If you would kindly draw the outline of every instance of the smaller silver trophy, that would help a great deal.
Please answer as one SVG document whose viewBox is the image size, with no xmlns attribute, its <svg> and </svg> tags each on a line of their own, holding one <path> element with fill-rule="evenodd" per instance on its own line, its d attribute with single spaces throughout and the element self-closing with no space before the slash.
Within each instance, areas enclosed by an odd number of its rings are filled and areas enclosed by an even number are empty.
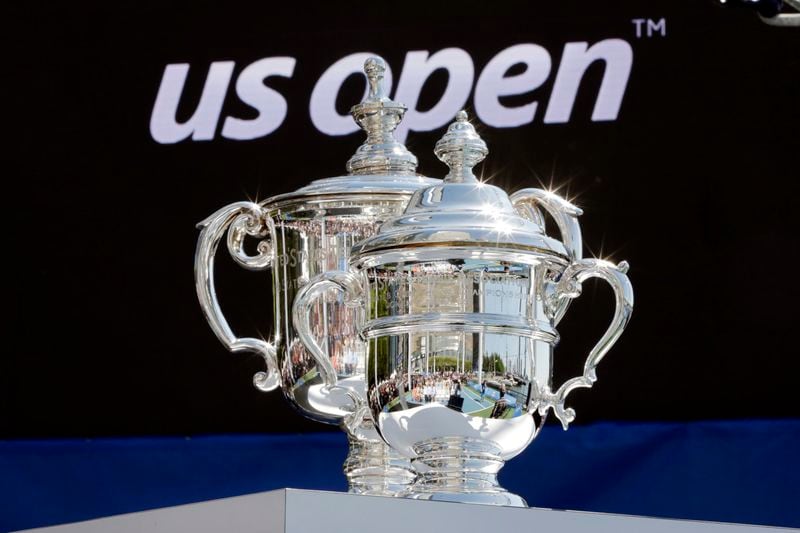
<svg viewBox="0 0 800 533">
<path fill-rule="evenodd" d="M 434 183 L 415 191 L 404 212 L 385 222 L 375 234 L 356 244 L 344 268 L 319 274 L 298 291 L 293 307 L 294 330 L 312 356 L 330 394 L 343 387 L 343 380 L 320 333 L 317 309 L 323 302 L 335 302 L 328 317 L 347 311 L 354 322 L 353 330 L 366 342 L 366 392 L 345 386 L 354 402 L 352 409 L 370 415 L 381 437 L 397 452 L 410 459 L 419 476 L 405 496 L 410 498 L 518 506 L 527 505 L 521 497 L 503 490 L 495 477 L 506 461 L 523 451 L 537 435 L 550 409 L 566 428 L 576 414 L 564 404 L 572 389 L 593 386 L 596 366 L 625 329 L 633 307 L 633 290 L 626 274 L 628 264 L 581 258 L 581 237 L 577 220 L 580 210 L 559 197 L 531 188 L 509 196 L 497 187 L 480 182 L 471 171 L 489 152 L 462 111 L 436 146 L 435 153 L 451 170 L 442 183 Z M 617 303 L 611 325 L 587 357 L 583 373 L 553 390 L 552 379 L 553 350 L 559 338 L 556 328 L 571 300 L 580 294 L 581 283 L 594 276 L 610 283 Z M 545 235 L 540 207 L 552 214 L 561 232 L 561 241 Z"/>
</svg>

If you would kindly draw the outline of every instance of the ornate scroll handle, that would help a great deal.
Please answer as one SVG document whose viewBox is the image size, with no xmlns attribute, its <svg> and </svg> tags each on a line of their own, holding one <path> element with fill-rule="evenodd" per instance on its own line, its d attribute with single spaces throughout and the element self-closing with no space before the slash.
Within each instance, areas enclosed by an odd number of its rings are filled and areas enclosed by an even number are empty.
<svg viewBox="0 0 800 533">
<path fill-rule="evenodd" d="M 541 227 L 544 232 L 545 224 L 540 208 L 544 208 L 555 221 L 561 235 L 561 239 L 567 251 L 570 262 L 582 259 L 582 236 L 578 218 L 583 213 L 581 209 L 552 192 L 536 188 L 525 188 L 514 193 L 509 197 L 515 209 L 523 216 Z M 570 299 L 562 299 L 552 310 L 554 318 L 554 326 L 558 324 L 563 317 L 570 303 Z"/>
<path fill-rule="evenodd" d="M 605 355 L 618 339 L 629 321 L 632 312 L 634 299 L 632 286 L 626 274 L 629 267 L 623 260 L 618 266 L 604 260 L 584 259 L 573 263 L 566 269 L 559 281 L 550 302 L 550 306 L 558 306 L 557 300 L 575 298 L 580 295 L 582 282 L 593 277 L 601 278 L 609 283 L 614 291 L 615 301 L 615 312 L 611 323 L 603 336 L 591 350 L 585 363 L 583 375 L 571 379 L 562 384 L 554 394 L 547 386 L 542 390 L 535 388 L 532 407 L 538 409 L 540 415 L 544 415 L 549 408 L 553 409 L 555 416 L 562 422 L 562 427 L 566 430 L 575 417 L 575 410 L 564 406 L 567 395 L 576 388 L 590 388 L 596 380 L 596 367 Z"/>
<path fill-rule="evenodd" d="M 510 198 L 513 205 L 521 215 L 525 217 L 544 228 L 544 222 L 538 207 L 544 208 L 554 219 L 561 233 L 561 239 L 572 261 L 582 259 L 582 237 L 578 217 L 584 213 L 581 209 L 556 194 L 537 188 L 526 188 L 512 194 Z"/>
<path fill-rule="evenodd" d="M 318 298 L 323 297 L 329 289 L 337 289 L 345 294 L 345 305 L 356 306 L 360 304 L 364 291 L 359 276 L 353 272 L 339 271 L 328 271 L 315 277 L 298 291 L 293 304 L 292 313 L 293 323 L 300 340 L 313 357 L 324 382 L 327 387 L 334 387 L 337 383 L 337 377 L 336 372 L 325 350 L 320 347 L 313 333 L 311 322 L 313 305 Z"/>
<path fill-rule="evenodd" d="M 250 256 L 244 250 L 243 246 L 246 235 L 265 239 L 269 234 L 268 222 L 260 206 L 251 202 L 237 202 L 221 209 L 197 225 L 201 230 L 198 241 L 195 257 L 195 285 L 199 301 L 204 314 L 215 335 L 230 352 L 251 351 L 259 354 L 266 360 L 267 372 L 258 372 L 254 377 L 255 386 L 264 391 L 274 390 L 280 383 L 276 351 L 272 344 L 261 339 L 248 337 L 237 337 L 231 329 L 221 310 L 215 290 L 214 271 L 215 254 L 222 235 L 227 230 L 227 243 L 229 252 L 237 263 L 250 270 L 263 270 L 272 264 L 273 251 L 269 240 L 262 240 L 258 245 L 258 255 Z"/>
</svg>

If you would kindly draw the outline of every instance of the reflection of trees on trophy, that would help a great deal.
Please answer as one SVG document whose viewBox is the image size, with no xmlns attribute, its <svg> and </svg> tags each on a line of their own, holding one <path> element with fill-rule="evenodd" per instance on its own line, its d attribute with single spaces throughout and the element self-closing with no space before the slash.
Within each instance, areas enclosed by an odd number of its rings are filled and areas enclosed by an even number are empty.
<svg viewBox="0 0 800 533">
<path fill-rule="evenodd" d="M 483 367 L 484 371 L 489 373 L 493 377 L 499 373 L 503 374 L 505 370 L 505 366 L 499 354 L 493 351 L 489 356 L 483 358 Z"/>
</svg>

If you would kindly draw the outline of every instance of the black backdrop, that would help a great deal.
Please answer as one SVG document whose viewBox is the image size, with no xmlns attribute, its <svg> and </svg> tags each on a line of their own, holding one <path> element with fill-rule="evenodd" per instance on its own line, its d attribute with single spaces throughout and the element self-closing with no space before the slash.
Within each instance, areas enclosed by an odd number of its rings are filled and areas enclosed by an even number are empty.
<svg viewBox="0 0 800 533">
<path fill-rule="evenodd" d="M 725 9 L 709 1 L 615 3 L 547 2 L 433 4 L 335 5 L 317 9 L 305 4 L 210 5 L 27 9 L 13 13 L 6 140 L 5 208 L 12 213 L 12 245 L 5 248 L 10 321 L 2 348 L 3 435 L 9 437 L 324 430 L 292 412 L 278 393 L 262 394 L 250 386 L 252 374 L 261 368 L 257 356 L 227 354 L 206 325 L 194 295 L 192 268 L 197 222 L 229 202 L 295 190 L 312 179 L 340 174 L 363 135 L 326 136 L 312 126 L 307 105 L 313 86 L 327 67 L 351 52 L 371 51 L 383 55 L 398 77 L 407 50 L 467 49 L 478 73 L 497 52 L 511 45 L 532 42 L 546 47 L 553 60 L 553 72 L 540 89 L 505 101 L 512 106 L 538 99 L 541 108 L 532 124 L 506 129 L 480 127 L 491 152 L 482 170 L 507 189 L 554 184 L 586 210 L 582 222 L 587 252 L 630 262 L 637 303 L 631 325 L 601 366 L 596 387 L 573 395 L 579 424 L 601 419 L 701 419 L 800 416 L 795 384 L 800 371 L 795 332 L 799 291 L 792 272 L 799 260 L 796 215 L 799 140 L 800 30 L 767 27 L 750 12 Z M 271 56 L 296 57 L 294 76 L 268 80 L 287 99 L 288 115 L 275 133 L 250 141 L 230 141 L 217 134 L 213 140 L 158 144 L 149 133 L 150 115 L 166 64 L 189 62 L 191 67 L 178 118 L 192 115 L 211 61 L 235 60 L 234 78 L 252 61 Z M 590 118 L 603 70 L 600 63 L 589 68 L 568 124 L 543 124 L 542 117 L 565 42 L 624 38 L 634 50 L 633 68 L 617 120 L 593 123 Z M 230 321 L 242 332 L 269 334 L 271 294 L 267 274 L 241 271 L 222 253 L 218 262 L 218 289 Z M 576 372 L 611 313 L 610 292 L 598 284 L 573 305 L 560 329 L 563 340 L 556 354 L 557 378 Z M 444 129 L 410 133 L 406 144 L 420 157 L 420 172 L 441 178 L 445 170 L 430 151 Z M 666 36 L 636 38 L 633 18 L 666 19 Z M 431 106 L 443 92 L 448 77 L 437 71 L 424 86 L 419 106 Z M 343 87 L 337 103 L 341 112 L 360 99 L 364 83 L 353 76 Z M 235 97 L 232 81 L 221 115 L 253 116 L 253 111 Z"/>
</svg>

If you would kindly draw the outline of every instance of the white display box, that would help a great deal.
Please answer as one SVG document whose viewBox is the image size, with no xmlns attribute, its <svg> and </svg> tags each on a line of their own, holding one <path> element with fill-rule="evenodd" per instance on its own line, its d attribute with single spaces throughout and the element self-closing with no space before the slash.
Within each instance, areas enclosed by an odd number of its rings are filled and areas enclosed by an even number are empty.
<svg viewBox="0 0 800 533">
<path fill-rule="evenodd" d="M 515 508 L 366 496 L 345 493 L 286 489 L 121 515 L 58 526 L 25 530 L 29 532 L 66 533 L 182 533 L 352 533 L 356 531 L 384 533 L 463 532 L 497 532 L 501 531 L 562 533 L 583 532 L 606 533 L 726 533 L 764 532 L 788 529 L 762 526 L 650 518 L 644 517 L 535 508 Z"/>
</svg>

